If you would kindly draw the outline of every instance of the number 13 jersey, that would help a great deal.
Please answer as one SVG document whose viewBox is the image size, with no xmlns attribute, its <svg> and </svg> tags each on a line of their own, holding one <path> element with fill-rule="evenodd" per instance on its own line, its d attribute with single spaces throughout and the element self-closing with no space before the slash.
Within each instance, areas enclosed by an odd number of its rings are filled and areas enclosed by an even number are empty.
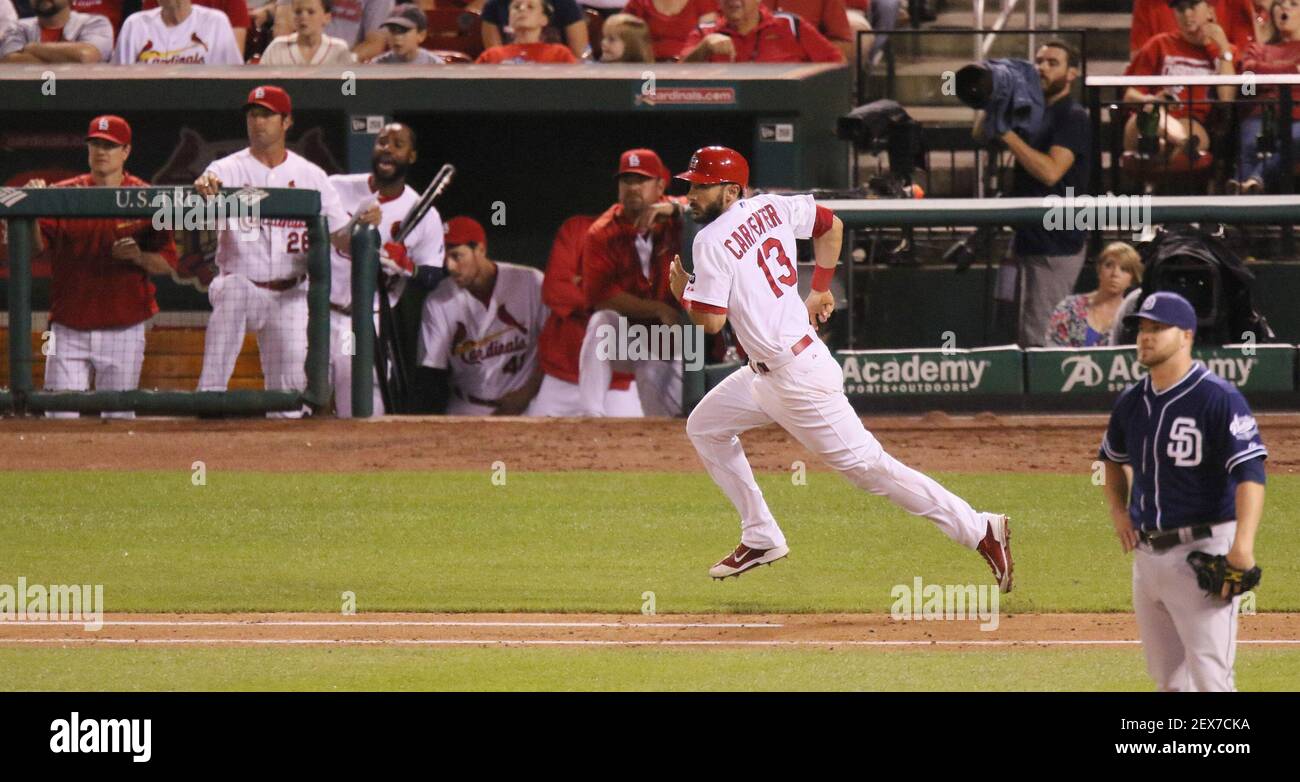
<svg viewBox="0 0 1300 782">
<path fill-rule="evenodd" d="M 812 195 L 783 196 L 766 194 L 738 201 L 696 235 L 693 245 L 694 272 L 683 296 L 693 310 L 727 315 L 740 342 L 751 359 L 766 362 L 788 353 L 792 345 L 811 332 L 806 307 L 798 292 L 796 240 L 811 238 L 816 218 L 816 206 Z"/>
</svg>

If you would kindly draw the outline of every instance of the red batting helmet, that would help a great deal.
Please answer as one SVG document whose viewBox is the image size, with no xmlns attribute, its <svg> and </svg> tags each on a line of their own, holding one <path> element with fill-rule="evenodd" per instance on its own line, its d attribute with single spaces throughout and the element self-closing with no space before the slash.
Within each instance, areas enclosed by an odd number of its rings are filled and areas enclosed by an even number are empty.
<svg viewBox="0 0 1300 782">
<path fill-rule="evenodd" d="M 693 154 L 687 171 L 675 177 L 695 184 L 712 185 L 727 183 L 734 183 L 744 187 L 748 186 L 749 168 L 748 163 L 741 154 L 729 148 L 720 146 L 710 146 L 699 149 Z"/>
</svg>

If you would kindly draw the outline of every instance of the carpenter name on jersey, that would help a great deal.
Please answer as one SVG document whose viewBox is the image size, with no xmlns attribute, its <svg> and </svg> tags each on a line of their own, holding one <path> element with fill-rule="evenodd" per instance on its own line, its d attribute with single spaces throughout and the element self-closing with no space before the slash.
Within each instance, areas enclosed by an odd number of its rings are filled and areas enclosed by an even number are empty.
<svg viewBox="0 0 1300 782">
<path fill-rule="evenodd" d="M 1239 390 L 1197 361 L 1181 380 L 1160 392 L 1154 390 L 1149 376 L 1125 390 L 1117 400 L 1100 451 L 1101 459 L 1131 465 L 1134 474 L 1129 510 L 1135 529 L 1158 530 L 1235 520 L 1235 490 L 1242 476 L 1263 480 L 1262 461 L 1268 456 L 1255 419 Z"/>
</svg>

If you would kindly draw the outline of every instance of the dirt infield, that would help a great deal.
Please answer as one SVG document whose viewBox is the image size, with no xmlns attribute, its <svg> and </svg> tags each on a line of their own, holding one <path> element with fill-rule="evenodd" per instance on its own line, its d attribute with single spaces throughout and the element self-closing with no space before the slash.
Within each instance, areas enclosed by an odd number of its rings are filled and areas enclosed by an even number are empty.
<svg viewBox="0 0 1300 782">
<path fill-rule="evenodd" d="M 0 420 L 0 470 L 39 469 L 189 470 L 198 458 L 210 468 L 270 472 L 420 470 L 477 470 L 503 459 L 514 470 L 543 471 L 700 471 L 701 467 L 679 419 L 611 419 L 601 420 L 498 418 L 392 417 L 372 421 L 162 420 L 127 421 L 16 419 Z M 1071 473 L 1090 470 L 1106 420 L 1104 415 L 1056 416 L 950 415 L 933 413 L 918 417 L 869 417 L 864 420 L 888 451 L 906 463 L 925 471 L 1037 472 Z M 793 459 L 807 460 L 810 470 L 824 467 L 781 429 L 770 425 L 746 434 L 742 441 L 756 471 L 787 471 Z M 1293 473 L 1300 469 L 1300 414 L 1262 414 L 1259 427 L 1270 450 L 1269 472 Z"/>
<path fill-rule="evenodd" d="M 523 614 L 372 614 L 352 616 L 287 613 L 279 614 L 106 614 L 103 629 L 88 632 L 80 623 L 0 622 L 0 646 L 161 645 L 192 646 L 287 645 L 495 646 L 594 646 L 882 648 L 899 650 L 1013 648 L 1029 649 L 1060 646 L 1137 645 L 1137 628 L 1132 614 L 1010 614 L 999 616 L 995 627 L 983 631 L 980 621 L 900 621 L 883 614 L 699 615 Z M 1300 646 L 1300 614 L 1271 613 L 1241 617 L 1240 642 L 1253 645 Z"/>
</svg>

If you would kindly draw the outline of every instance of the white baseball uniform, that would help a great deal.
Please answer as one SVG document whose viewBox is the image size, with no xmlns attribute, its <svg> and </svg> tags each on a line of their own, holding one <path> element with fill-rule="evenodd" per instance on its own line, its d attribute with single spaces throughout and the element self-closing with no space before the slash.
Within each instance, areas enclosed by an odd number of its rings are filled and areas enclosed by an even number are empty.
<svg viewBox="0 0 1300 782">
<path fill-rule="evenodd" d="M 111 60 L 113 64 L 173 65 L 180 64 L 243 65 L 243 57 L 239 50 L 228 18 L 222 11 L 193 4 L 190 14 L 177 25 L 167 25 L 163 19 L 161 7 L 130 14 L 122 25 Z"/>
<path fill-rule="evenodd" d="M 689 416 L 686 429 L 708 472 L 740 512 L 743 545 L 760 550 L 786 545 L 784 535 L 771 513 L 756 482 L 737 435 L 774 421 L 860 488 L 888 498 L 913 514 L 929 517 L 948 537 L 974 550 L 987 531 L 988 519 L 935 481 L 891 458 L 863 425 L 844 393 L 842 369 L 810 327 L 808 312 L 797 291 L 796 238 L 811 238 L 816 209 L 812 196 L 762 195 L 736 202 L 697 234 L 693 245 L 694 273 L 683 296 L 693 310 L 726 314 L 751 361 L 712 389 Z"/>
<path fill-rule="evenodd" d="M 352 260 L 350 254 L 331 247 L 331 332 L 330 365 L 336 415 L 341 418 L 351 418 L 351 385 L 353 352 L 344 349 L 352 340 L 347 336 L 353 333 L 351 309 Z M 398 197 L 389 199 L 381 198 L 372 184 L 372 174 L 330 175 L 329 180 L 347 210 L 348 217 L 377 202 L 382 216 L 379 228 L 381 243 L 391 242 L 402 220 L 421 196 L 408 185 Z M 436 209 L 432 207 L 404 241 L 410 260 L 418 266 L 443 267 L 445 256 L 442 221 Z M 405 280 L 392 277 L 388 287 L 391 304 L 396 304 L 404 291 Z M 384 411 L 376 374 L 373 407 L 375 415 L 382 415 Z M 378 330 L 378 299 L 376 295 L 373 309 Z"/>
<path fill-rule="evenodd" d="M 500 397 L 525 385 L 538 369 L 538 339 L 549 312 L 541 299 L 542 272 L 536 269 L 497 261 L 497 274 L 490 300 L 485 303 L 448 277 L 427 297 L 423 316 L 419 355 L 421 364 L 436 369 L 450 369 L 453 392 L 447 411 L 448 415 L 491 415 Z"/>
<path fill-rule="evenodd" d="M 305 363 L 307 348 L 307 266 L 308 230 L 304 219 L 262 219 L 242 228 L 233 216 L 224 230 L 219 231 L 216 263 L 220 273 L 209 286 L 208 295 L 213 308 L 206 331 L 204 360 L 198 391 L 226 390 L 247 330 L 255 332 L 267 390 L 302 390 L 306 385 Z M 318 190 L 329 231 L 339 230 L 349 219 L 323 169 L 289 150 L 284 161 L 270 169 L 245 149 L 211 163 L 205 172 L 217 175 L 223 187 L 297 188 Z"/>
</svg>

